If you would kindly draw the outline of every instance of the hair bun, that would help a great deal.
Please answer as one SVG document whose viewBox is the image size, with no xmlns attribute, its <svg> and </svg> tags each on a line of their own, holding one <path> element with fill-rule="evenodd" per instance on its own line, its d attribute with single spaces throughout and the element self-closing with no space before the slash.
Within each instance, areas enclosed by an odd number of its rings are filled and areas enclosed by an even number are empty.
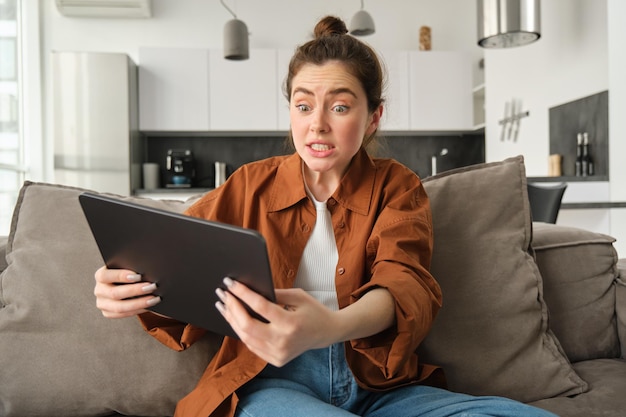
<svg viewBox="0 0 626 417">
<path fill-rule="evenodd" d="M 320 38 L 326 36 L 347 34 L 348 30 L 345 23 L 340 18 L 333 16 L 326 16 L 319 21 L 316 25 L 314 29 L 314 38 Z"/>
</svg>

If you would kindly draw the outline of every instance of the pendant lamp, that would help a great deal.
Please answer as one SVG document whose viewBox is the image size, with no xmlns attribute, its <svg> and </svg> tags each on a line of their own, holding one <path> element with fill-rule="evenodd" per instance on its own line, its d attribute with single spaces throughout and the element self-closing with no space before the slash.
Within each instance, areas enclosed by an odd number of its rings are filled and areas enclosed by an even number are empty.
<svg viewBox="0 0 626 417">
<path fill-rule="evenodd" d="M 507 48 L 525 45 L 540 39 L 540 0 L 478 0 L 478 45 L 485 48 Z"/>
<path fill-rule="evenodd" d="M 249 59 L 249 35 L 247 27 L 245 23 L 237 18 L 234 12 L 225 4 L 223 0 L 219 1 L 232 15 L 234 18 L 225 23 L 223 34 L 223 40 L 224 58 L 231 60 L 244 60 Z"/>
<path fill-rule="evenodd" d="M 375 25 L 373 19 L 369 13 L 364 10 L 364 2 L 365 1 L 361 0 L 361 8 L 352 18 L 350 22 L 350 33 L 355 36 L 363 36 L 373 34 L 375 31 Z"/>
</svg>

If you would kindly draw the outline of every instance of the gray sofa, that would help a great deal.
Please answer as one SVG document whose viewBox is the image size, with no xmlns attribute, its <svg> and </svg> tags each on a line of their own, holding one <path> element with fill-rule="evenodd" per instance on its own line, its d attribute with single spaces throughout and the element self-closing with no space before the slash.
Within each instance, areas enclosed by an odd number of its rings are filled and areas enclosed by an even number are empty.
<svg viewBox="0 0 626 417">
<path fill-rule="evenodd" d="M 563 417 L 626 416 L 626 265 L 618 260 L 611 237 L 579 229 L 531 222 L 523 158 L 516 158 L 449 171 L 423 180 L 431 200 L 435 240 L 431 270 L 443 288 L 444 305 L 420 351 L 422 359 L 444 367 L 450 389 L 480 395 L 502 395 L 548 409 Z M 171 351 L 142 331 L 137 319 L 108 320 L 94 307 L 93 274 L 102 261 L 76 199 L 82 190 L 58 185 L 26 182 L 15 207 L 10 235 L 0 241 L 0 416 L 172 416 L 176 402 L 193 388 L 220 342 L 220 337 L 211 334 L 181 354 Z M 162 201 L 124 197 L 141 203 L 180 212 L 193 202 Z"/>
</svg>

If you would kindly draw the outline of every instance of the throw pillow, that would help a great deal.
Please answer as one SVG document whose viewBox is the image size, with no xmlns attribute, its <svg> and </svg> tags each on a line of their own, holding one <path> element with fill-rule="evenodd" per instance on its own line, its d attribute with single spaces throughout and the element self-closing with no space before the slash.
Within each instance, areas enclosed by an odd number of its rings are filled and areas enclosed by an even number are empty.
<svg viewBox="0 0 626 417">
<path fill-rule="evenodd" d="M 5 269 L 7 265 L 5 256 L 5 252 L 8 239 L 8 237 L 4 236 L 0 236 L 0 272 L 1 272 Z"/>
<path fill-rule="evenodd" d="M 193 389 L 220 343 L 216 336 L 208 336 L 185 352 L 175 352 L 162 345 L 145 332 L 137 319 L 106 319 L 96 307 L 93 292 L 95 271 L 103 262 L 78 202 L 81 189 L 46 184 L 26 183 L 19 196 L 8 241 L 6 258 L 9 265 L 0 276 L 0 393 L 0 416 L 100 416 L 116 412 L 127 415 L 158 416 L 172 415 L 177 401 Z M 188 206 L 182 202 L 126 198 L 152 206 L 179 212 Z"/>
<path fill-rule="evenodd" d="M 548 312 L 543 297 L 542 280 L 533 258 L 529 253 L 532 225 L 522 156 L 498 162 L 481 164 L 449 171 L 424 179 L 423 183 L 431 200 L 434 232 L 434 247 L 431 271 L 442 287 L 443 305 L 429 335 L 419 348 L 424 361 L 442 366 L 446 374 L 450 390 L 478 395 L 499 395 L 525 402 L 551 397 L 577 394 L 587 390 L 587 384 L 575 373 L 556 338 L 548 326 Z"/>
</svg>

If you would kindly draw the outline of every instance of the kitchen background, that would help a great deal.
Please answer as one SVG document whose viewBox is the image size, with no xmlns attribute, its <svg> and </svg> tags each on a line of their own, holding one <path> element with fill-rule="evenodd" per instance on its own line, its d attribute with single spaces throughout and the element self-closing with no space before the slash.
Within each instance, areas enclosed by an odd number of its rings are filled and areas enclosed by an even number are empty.
<svg viewBox="0 0 626 417">
<path fill-rule="evenodd" d="M 419 27 L 426 24 L 432 28 L 432 52 L 455 53 L 467 57 L 471 119 L 462 130 L 457 127 L 432 129 L 414 128 L 409 122 L 407 130 L 397 129 L 387 135 L 395 156 L 410 158 L 405 162 L 423 176 L 430 175 L 431 157 L 445 148 L 450 151 L 437 164 L 441 170 L 479 160 L 493 161 L 520 154 L 524 155 L 529 176 L 544 180 L 548 173 L 548 157 L 551 152 L 550 110 L 608 90 L 608 138 L 606 142 L 606 176 L 578 182 L 570 179 L 565 201 L 573 203 L 589 201 L 626 201 L 626 164 L 620 163 L 619 156 L 626 154 L 626 119 L 617 115 L 626 113 L 626 82 L 619 74 L 626 73 L 625 47 L 626 30 L 620 21 L 626 16 L 626 3 L 621 0 L 545 0 L 541 2 L 542 36 L 539 41 L 523 47 L 500 50 L 483 50 L 476 45 L 476 2 L 464 0 L 369 0 L 364 5 L 376 22 L 376 34 L 361 38 L 380 51 L 413 54 L 419 50 Z M 53 144 L 52 51 L 80 51 L 124 53 L 142 69 L 142 49 L 212 50 L 221 48 L 223 26 L 232 16 L 215 0 L 152 0 L 152 17 L 145 19 L 72 18 L 60 15 L 53 1 L 38 1 L 38 36 L 42 45 L 30 49 L 31 59 L 40 60 L 43 77 L 41 83 L 41 137 L 33 136 L 40 172 L 33 172 L 34 176 L 54 180 Z M 359 1 L 238 0 L 229 3 L 250 30 L 251 55 L 256 50 L 290 50 L 309 38 L 311 29 L 318 18 L 330 12 L 348 20 L 360 7 Z M 214 160 L 232 158 L 231 165 L 238 164 L 225 147 L 241 148 L 281 141 L 285 132 L 280 129 L 271 132 L 248 130 L 237 132 L 211 129 L 187 131 L 142 129 L 140 141 L 146 141 L 140 157 L 162 163 L 164 149 L 184 144 L 199 155 L 213 154 Z M 626 240 L 626 210 L 609 208 L 597 209 L 572 208 L 561 211 L 559 222 L 608 233 L 618 237 L 618 249 Z M 505 117 L 505 104 L 516 102 L 529 116 L 521 119 L 516 139 L 503 137 L 501 120 Z M 161 107 L 190 115 L 199 110 L 188 103 L 171 100 Z M 432 73 L 428 82 L 444 91 L 447 83 Z M 246 102 L 239 105 L 246 110 L 263 104 Z M 396 110 L 401 109 L 394 89 Z M 175 146 L 165 142 L 175 140 Z"/>
</svg>

